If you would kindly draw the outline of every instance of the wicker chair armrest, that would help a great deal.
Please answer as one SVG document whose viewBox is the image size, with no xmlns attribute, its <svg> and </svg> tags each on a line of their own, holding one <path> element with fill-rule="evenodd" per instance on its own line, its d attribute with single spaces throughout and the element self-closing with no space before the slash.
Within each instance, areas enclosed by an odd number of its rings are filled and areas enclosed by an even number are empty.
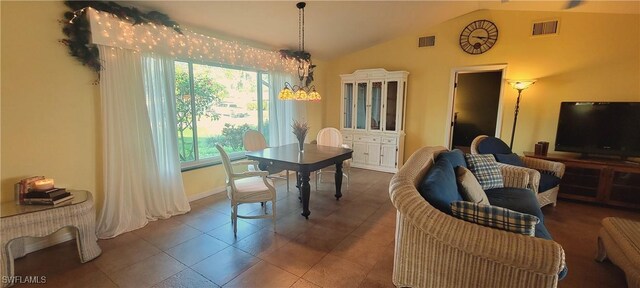
<svg viewBox="0 0 640 288">
<path fill-rule="evenodd" d="M 540 171 L 548 171 L 552 173 L 557 177 L 561 178 L 564 174 L 565 170 L 565 166 L 563 163 L 530 157 L 522 156 L 521 158 L 527 167 L 533 169 Z"/>
<path fill-rule="evenodd" d="M 409 183 L 413 180 L 394 177 L 390 184 L 390 194 L 393 205 L 398 209 L 400 219 L 397 225 L 409 225 L 413 227 L 400 227 L 400 230 L 411 229 L 412 247 L 405 247 L 401 244 L 399 249 L 409 249 L 415 253 L 422 251 L 424 255 L 416 255 L 422 262 L 439 261 L 443 259 L 430 259 L 434 256 L 428 252 L 435 249 L 449 255 L 440 255 L 439 257 L 449 258 L 464 257 L 492 262 L 505 269 L 515 269 L 549 277 L 557 276 L 565 265 L 565 258 L 563 248 L 557 243 L 552 241 L 481 226 L 461 220 L 441 212 L 428 204 L 420 195 L 415 187 Z M 421 250 L 415 247 L 423 247 Z"/>
<path fill-rule="evenodd" d="M 506 164 L 498 163 L 498 167 L 499 167 L 502 173 L 503 178 L 505 187 L 522 188 L 530 188 L 530 175 L 531 169 Z"/>
</svg>

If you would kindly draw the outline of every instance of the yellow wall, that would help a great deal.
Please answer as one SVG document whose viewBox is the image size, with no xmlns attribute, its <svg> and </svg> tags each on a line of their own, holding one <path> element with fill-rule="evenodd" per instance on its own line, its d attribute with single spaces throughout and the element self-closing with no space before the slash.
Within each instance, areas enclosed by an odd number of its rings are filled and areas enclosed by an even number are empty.
<svg viewBox="0 0 640 288">
<path fill-rule="evenodd" d="M 89 190 L 101 196 L 101 160 L 99 119 L 99 89 L 91 84 L 97 76 L 67 54 L 66 46 L 56 42 L 63 37 L 58 19 L 62 18 L 63 2 L 2 2 L 1 21 L 1 80 L 2 84 L 1 123 L 1 138 L 2 202 L 13 199 L 13 184 L 22 178 L 35 175 L 44 175 L 55 179 L 59 186 Z"/>
<path fill-rule="evenodd" d="M 557 12 L 522 12 L 481 10 L 453 19 L 431 28 L 427 27 L 418 35 L 407 35 L 331 61 L 326 76 L 325 125 L 338 127 L 340 112 L 340 74 L 351 73 L 357 69 L 382 68 L 389 70 L 405 70 L 410 72 L 408 87 L 405 159 L 420 147 L 427 145 L 445 145 L 445 131 L 452 69 L 466 66 L 500 64 L 507 64 L 506 79 L 538 79 L 537 83 L 523 93 L 514 146 L 514 152 L 533 151 L 533 144 L 542 140 L 550 141 L 553 148 L 560 102 L 565 101 L 640 101 L 640 16 Z M 499 38 L 496 45 L 489 51 L 481 55 L 470 55 L 461 50 L 458 43 L 460 32 L 468 23 L 481 19 L 486 19 L 494 22 L 499 28 Z M 501 139 L 509 141 L 517 91 L 505 86 Z M 532 23 L 537 20 L 560 19 L 559 36 L 529 37 Z M 435 47 L 417 48 L 418 36 L 436 35 Z"/>
<path fill-rule="evenodd" d="M 100 99 L 98 86 L 91 85 L 97 76 L 69 55 L 66 47 L 57 41 L 64 36 L 58 23 L 67 7 L 61 2 L 11 2 L 1 1 L 1 106 L 1 187 L 0 202 L 13 201 L 13 184 L 22 178 L 35 175 L 44 175 L 55 179 L 58 186 L 92 191 L 98 201 L 97 207 L 101 207 L 102 191 L 102 181 Z M 220 165 L 183 172 L 184 187 L 187 195 L 209 192 L 224 186 L 224 171 Z M 308 120 L 312 128 L 306 141 L 311 141 L 322 125 L 323 103 L 307 103 Z M 318 65 L 315 84 L 320 92 L 324 91 L 323 62 L 316 61 Z"/>
</svg>

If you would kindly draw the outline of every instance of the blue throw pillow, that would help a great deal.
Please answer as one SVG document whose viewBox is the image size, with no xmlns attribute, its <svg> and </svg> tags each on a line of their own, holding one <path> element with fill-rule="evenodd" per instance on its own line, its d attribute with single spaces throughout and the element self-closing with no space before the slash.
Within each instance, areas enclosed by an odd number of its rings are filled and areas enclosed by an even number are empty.
<svg viewBox="0 0 640 288">
<path fill-rule="evenodd" d="M 559 185 L 561 181 L 562 180 L 554 175 L 553 175 L 546 173 L 540 173 L 541 176 L 539 184 L 539 192 L 544 192 L 555 187 Z"/>
<path fill-rule="evenodd" d="M 466 162 L 464 157 L 464 153 L 460 150 L 458 149 L 454 149 L 454 150 L 443 152 L 439 154 L 437 159 L 436 160 L 443 158 L 448 160 L 454 168 L 461 166 L 467 168 Z"/>
<path fill-rule="evenodd" d="M 485 192 L 490 202 L 494 205 L 524 213 L 536 216 L 544 222 L 544 216 L 539 206 L 535 193 L 529 189 L 508 187 L 509 188 L 499 188 L 486 190 Z"/>
<path fill-rule="evenodd" d="M 535 193 L 528 189 L 509 187 L 511 188 L 499 188 L 486 190 L 485 192 L 491 204 L 497 206 L 523 213 L 529 214 L 538 217 L 541 221 L 536 227 L 536 237 L 551 240 L 551 237 L 544 225 L 544 215 L 539 206 Z"/>
<path fill-rule="evenodd" d="M 508 154 L 512 153 L 512 152 L 508 145 L 498 138 L 489 136 L 481 141 L 480 142 L 477 147 L 478 153 L 483 154 Z"/>
<path fill-rule="evenodd" d="M 514 153 L 509 153 L 511 154 L 494 154 L 494 156 L 498 162 L 510 165 L 522 167 L 526 167 L 524 163 L 518 155 Z"/>
<path fill-rule="evenodd" d="M 434 207 L 439 210 L 450 215 L 452 214 L 451 210 L 450 203 L 463 200 L 457 189 L 456 176 L 452 165 L 447 159 L 441 158 L 436 161 L 419 185 L 418 190 L 423 197 Z"/>
</svg>

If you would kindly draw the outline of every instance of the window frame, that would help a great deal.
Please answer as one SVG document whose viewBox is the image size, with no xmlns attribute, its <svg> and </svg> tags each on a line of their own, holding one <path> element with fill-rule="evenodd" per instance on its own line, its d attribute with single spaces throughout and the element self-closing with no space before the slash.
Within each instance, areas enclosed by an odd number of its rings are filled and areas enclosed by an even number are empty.
<svg viewBox="0 0 640 288">
<path fill-rule="evenodd" d="M 263 131 L 264 126 L 263 101 L 264 97 L 263 88 L 263 84 L 270 88 L 270 76 L 268 72 L 260 70 L 213 62 L 200 61 L 189 59 L 175 58 L 174 65 L 178 62 L 186 63 L 188 66 L 190 95 L 194 95 L 190 99 L 192 111 L 195 111 L 195 88 L 193 69 L 193 65 L 203 65 L 226 69 L 239 70 L 256 73 L 256 96 L 258 116 L 258 120 L 257 127 L 258 131 Z M 199 160 L 198 151 L 197 117 L 192 112 L 193 141 L 193 151 L 195 160 L 191 161 L 180 161 L 181 169 L 182 172 L 218 165 L 222 163 L 220 155 Z M 246 151 L 232 152 L 227 154 L 232 161 L 246 158 Z M 267 75 L 268 82 L 263 82 L 263 75 Z"/>
</svg>

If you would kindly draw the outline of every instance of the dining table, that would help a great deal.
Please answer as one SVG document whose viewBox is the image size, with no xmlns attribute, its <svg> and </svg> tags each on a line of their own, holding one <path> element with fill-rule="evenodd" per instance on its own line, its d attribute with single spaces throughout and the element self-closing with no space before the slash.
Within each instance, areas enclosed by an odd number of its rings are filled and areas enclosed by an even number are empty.
<svg viewBox="0 0 640 288">
<path fill-rule="evenodd" d="M 301 215 L 307 219 L 311 213 L 309 209 L 310 193 L 310 184 L 309 184 L 311 172 L 334 165 L 335 165 L 335 197 L 338 201 L 342 196 L 341 190 L 343 174 L 342 169 L 343 161 L 352 158 L 353 150 L 347 148 L 327 146 L 312 144 L 305 144 L 301 150 L 298 143 L 266 148 L 262 150 L 247 152 L 246 155 L 248 159 L 258 161 L 261 170 L 285 170 L 296 171 L 297 179 L 297 186 L 299 190 L 303 208 Z"/>
</svg>

